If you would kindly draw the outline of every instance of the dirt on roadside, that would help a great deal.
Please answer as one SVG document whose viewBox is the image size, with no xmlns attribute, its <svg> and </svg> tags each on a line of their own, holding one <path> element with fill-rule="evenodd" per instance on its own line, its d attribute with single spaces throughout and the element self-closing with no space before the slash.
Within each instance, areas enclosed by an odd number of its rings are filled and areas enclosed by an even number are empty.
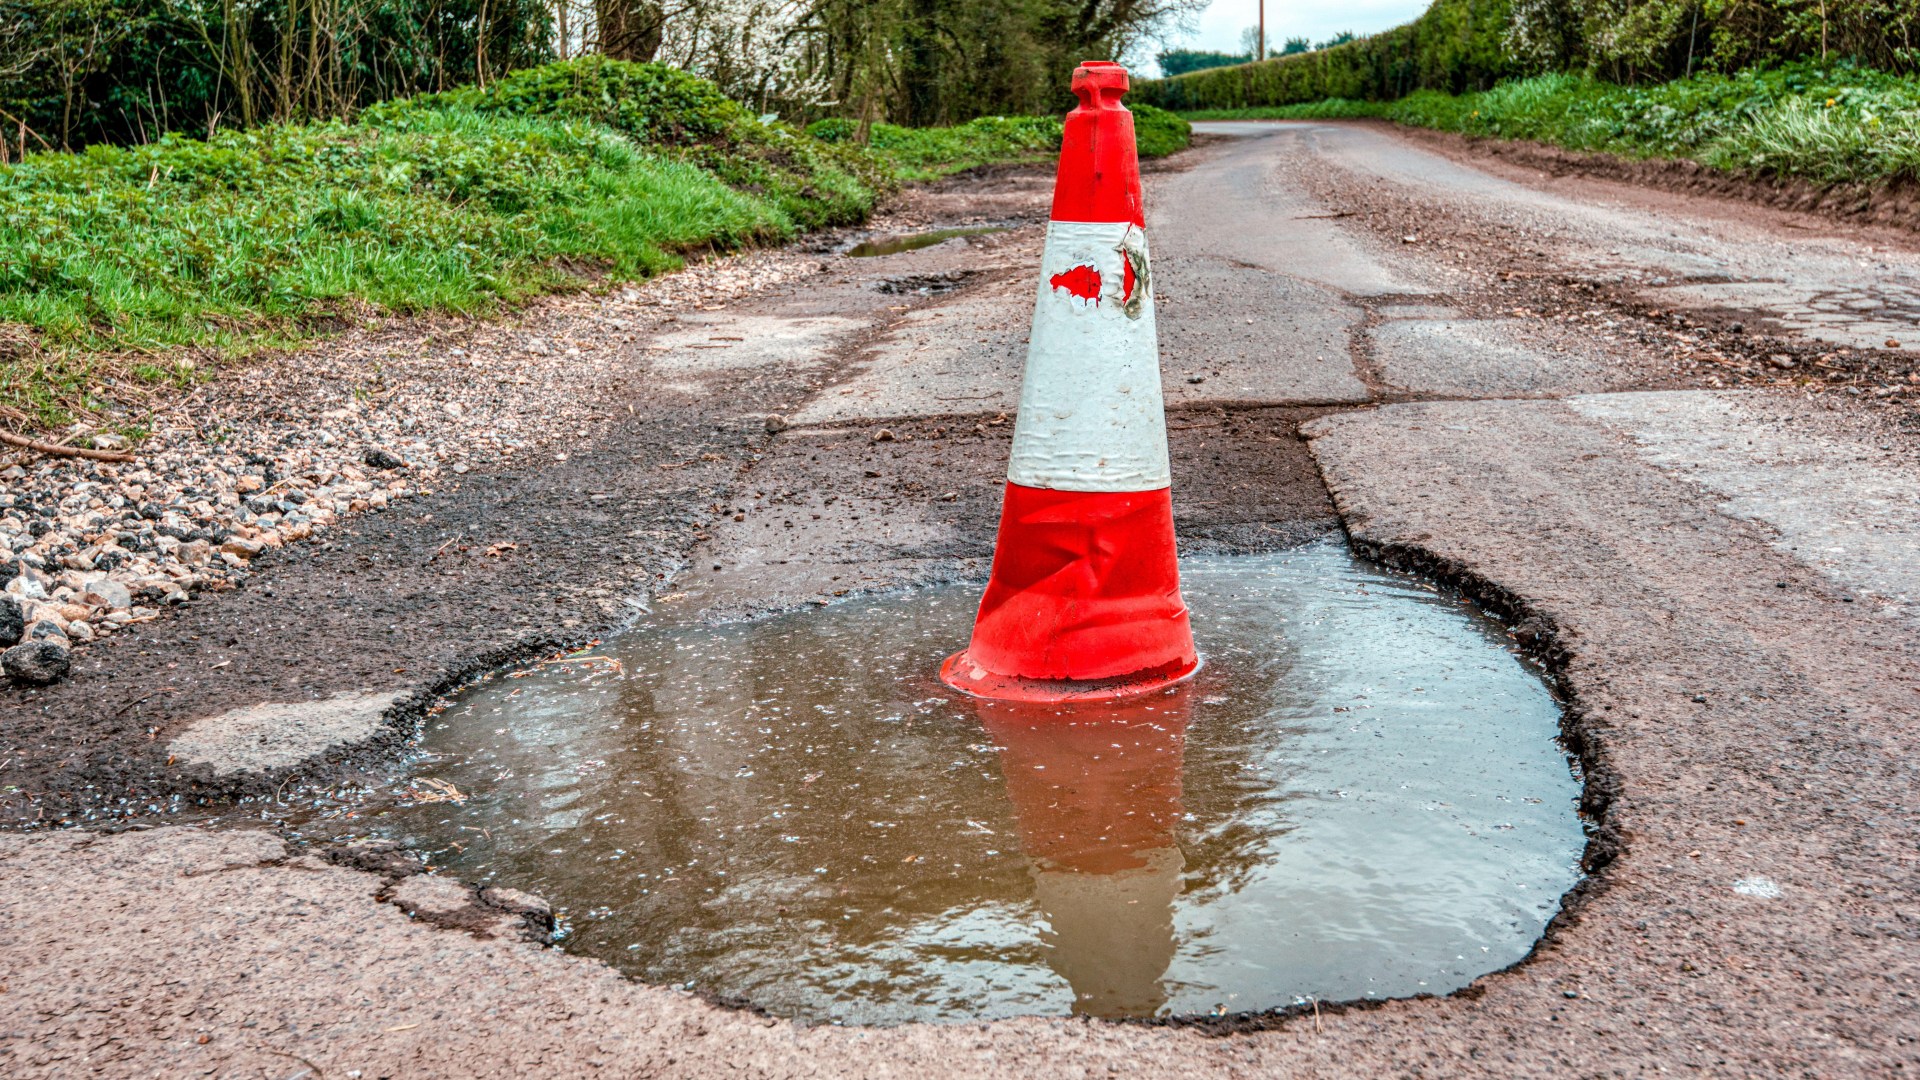
<svg viewBox="0 0 1920 1080">
<path fill-rule="evenodd" d="M 1879 349 L 1841 346 L 1812 339 L 1743 310 L 1662 303 L 1636 282 L 1570 264 L 1550 237 L 1506 219 L 1499 205 L 1474 208 L 1427 201 L 1406 187 L 1353 181 L 1349 175 L 1308 176 L 1304 181 L 1382 244 L 1411 246 L 1460 267 L 1466 287 L 1455 289 L 1449 300 L 1489 317 L 1511 315 L 1559 326 L 1573 335 L 1596 335 L 1668 360 L 1673 375 L 1664 385 L 1709 388 L 1754 387 L 1838 394 L 1891 409 L 1894 424 L 1920 432 L 1920 340 L 1888 339 Z M 1777 231 L 1810 230 L 1904 250 L 1920 247 L 1912 230 L 1828 215 L 1820 208 L 1772 200 L 1765 185 L 1729 178 L 1724 185 L 1711 176 L 1687 180 L 1700 167 L 1691 163 L 1634 162 L 1605 155 L 1575 154 L 1539 144 L 1479 139 L 1370 121 L 1361 125 L 1388 130 L 1393 136 L 1506 179 L 1539 185 L 1546 172 L 1556 192 L 1596 202 L 1619 202 L 1660 213 L 1713 216 L 1718 220 Z"/>
</svg>

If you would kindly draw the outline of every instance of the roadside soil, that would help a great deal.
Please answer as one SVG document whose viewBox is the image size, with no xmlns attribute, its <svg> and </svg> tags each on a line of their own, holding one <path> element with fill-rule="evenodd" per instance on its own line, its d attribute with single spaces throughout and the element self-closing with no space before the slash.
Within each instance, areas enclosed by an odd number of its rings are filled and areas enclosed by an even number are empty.
<svg viewBox="0 0 1920 1080">
<path fill-rule="evenodd" d="M 1581 338 L 1631 342 L 1673 357 L 1671 385 L 1765 387 L 1820 396 L 1833 392 L 1891 408 L 1896 424 L 1920 431 L 1920 330 L 1857 347 L 1810 339 L 1779 322 L 1767 308 L 1666 299 L 1626 273 L 1600 271 L 1567 242 L 1580 233 L 1572 223 L 1542 228 L 1538 219 L 1519 219 L 1499 199 L 1436 198 L 1392 183 L 1342 183 L 1336 174 L 1302 175 L 1301 179 L 1383 243 L 1419 248 L 1458 267 L 1449 298 L 1490 316 L 1512 314 Z M 1722 228 L 1787 237 L 1803 232 L 1858 245 L 1866 252 L 1919 251 L 1911 191 L 1895 200 L 1901 209 L 1885 219 L 1828 214 L 1824 205 L 1767 193 L 1793 190 L 1701 173 L 1694 163 L 1628 161 L 1607 155 L 1576 154 L 1532 143 L 1479 139 L 1374 121 L 1356 123 L 1501 178 L 1585 203 L 1626 207 L 1636 214 L 1709 221 Z"/>
<path fill-rule="evenodd" d="M 1689 159 L 1635 159 L 1604 153 L 1574 151 L 1538 142 L 1480 137 L 1395 125 L 1388 121 L 1357 121 L 1389 127 L 1398 137 L 1452 156 L 1469 157 L 1489 169 L 1517 168 L 1559 179 L 1571 177 L 1620 182 L 1640 191 L 1661 190 L 1684 195 L 1701 195 L 1818 217 L 1837 223 L 1874 227 L 1882 233 L 1897 232 L 1910 239 L 1920 228 L 1920 185 L 1909 183 L 1823 187 L 1792 177 L 1757 178 L 1725 173 Z"/>
</svg>

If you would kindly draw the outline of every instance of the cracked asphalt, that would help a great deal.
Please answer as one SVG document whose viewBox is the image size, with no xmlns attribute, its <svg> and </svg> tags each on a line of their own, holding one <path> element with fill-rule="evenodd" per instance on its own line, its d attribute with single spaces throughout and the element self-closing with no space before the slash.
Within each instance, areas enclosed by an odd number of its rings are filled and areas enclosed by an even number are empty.
<svg viewBox="0 0 1920 1080">
<path fill-rule="evenodd" d="M 836 255 L 850 235 L 788 252 L 795 280 L 744 300 L 681 312 L 589 354 L 617 408 L 561 462 L 488 468 L 261 562 L 252 581 L 95 647 L 65 685 L 0 691 L 0 958 L 0 1073 L 10 1076 L 1144 1076 L 1908 1076 L 1920 1068 L 1920 734 L 1918 386 L 1905 338 L 1919 347 L 1920 246 L 1911 237 L 1714 199 L 1537 172 L 1373 125 L 1202 124 L 1203 140 L 1147 177 L 1179 533 L 1186 552 L 1270 551 L 1343 529 L 1360 552 L 1463 588 L 1547 665 L 1568 704 L 1563 735 L 1586 780 L 1587 874 L 1530 958 L 1450 996 L 1161 1025 L 1041 1019 L 879 1029 L 809 1028 L 624 978 L 540 943 L 544 904 L 439 878 L 395 851 L 301 845 L 259 825 L 259 796 L 405 788 L 404 745 L 433 697 L 486 667 L 615 630 L 628 610 L 668 603 L 728 618 L 917 583 L 982 578 L 991 546 L 1050 178 L 1014 169 L 917 190 L 875 230 L 990 223 L 1006 230 L 868 260 Z"/>
</svg>

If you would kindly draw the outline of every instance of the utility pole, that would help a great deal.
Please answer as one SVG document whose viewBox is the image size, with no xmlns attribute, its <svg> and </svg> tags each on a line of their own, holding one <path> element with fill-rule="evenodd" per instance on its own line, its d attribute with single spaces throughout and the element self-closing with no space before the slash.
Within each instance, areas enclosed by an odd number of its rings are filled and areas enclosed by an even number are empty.
<svg viewBox="0 0 1920 1080">
<path fill-rule="evenodd" d="M 1257 0 L 1258 10 L 1257 40 L 1255 51 L 1255 59 L 1261 61 L 1266 60 L 1267 48 L 1265 30 L 1265 0 Z"/>
</svg>

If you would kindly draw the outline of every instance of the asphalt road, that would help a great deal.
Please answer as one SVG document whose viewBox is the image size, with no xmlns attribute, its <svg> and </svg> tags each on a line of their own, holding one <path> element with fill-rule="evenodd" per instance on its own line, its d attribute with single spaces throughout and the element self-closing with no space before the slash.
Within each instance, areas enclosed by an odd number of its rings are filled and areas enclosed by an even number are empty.
<svg viewBox="0 0 1920 1080">
<path fill-rule="evenodd" d="M 1453 996 L 1171 1027 L 1044 1020 L 866 1030 L 800 1027 L 622 979 L 604 966 L 521 940 L 519 898 L 480 894 L 391 860 L 291 848 L 268 830 L 176 827 L 0 833 L 0 1072 L 10 1076 L 583 1076 L 967 1076 L 1564 1075 L 1897 1076 L 1920 1067 L 1919 877 L 1920 475 L 1901 338 L 1920 346 L 1920 258 L 1910 240 L 1752 207 L 1489 165 L 1457 147 L 1358 125 L 1203 125 L 1214 138 L 1147 177 L 1179 530 L 1188 551 L 1270 550 L 1343 527 L 1362 551 L 1461 586 L 1505 619 L 1557 675 L 1593 821 L 1589 873 L 1532 957 Z M 342 713 L 293 767 L 223 728 L 233 708 L 371 692 L 429 695 L 476 663 L 609 618 L 583 597 L 685 605 L 724 615 L 981 572 L 990 547 L 1047 192 L 1044 177 L 1014 172 L 917 193 L 886 227 L 997 221 L 1009 231 L 866 261 L 794 251 L 820 271 L 753 301 L 685 315 L 595 357 L 644 408 L 596 435 L 566 467 L 477 476 L 419 502 L 421 512 L 523 533 L 544 561 L 421 574 L 412 511 L 374 516 L 326 550 L 265 563 L 249 590 L 196 604 L 97 660 L 68 687 L 0 697 L 0 722 L 40 724 L 27 822 L 182 791 L 214 803 L 245 791 L 394 774 L 379 762 L 417 712 Z M 245 633 L 293 599 L 317 606 L 345 591 L 381 601 L 334 604 L 311 635 Z M 110 709 L 162 676 L 177 690 L 135 724 L 110 722 Z M 603 511 L 608 494 L 647 500 L 638 523 Z"/>
</svg>

